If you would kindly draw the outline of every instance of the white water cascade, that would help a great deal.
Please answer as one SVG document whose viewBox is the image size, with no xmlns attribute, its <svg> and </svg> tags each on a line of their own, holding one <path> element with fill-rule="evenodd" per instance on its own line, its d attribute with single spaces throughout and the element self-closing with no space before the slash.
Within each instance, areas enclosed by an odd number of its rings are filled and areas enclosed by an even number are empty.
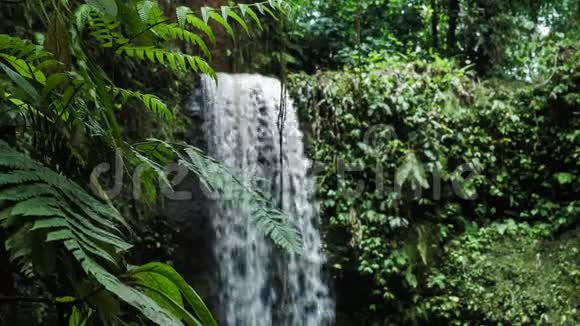
<svg viewBox="0 0 580 326">
<path fill-rule="evenodd" d="M 214 252 L 218 264 L 217 283 L 219 287 L 218 309 L 222 309 L 219 320 L 223 326 L 322 326 L 334 324 L 334 303 L 322 276 L 322 266 L 325 259 L 321 251 L 321 239 L 316 227 L 318 215 L 313 202 L 314 181 L 306 174 L 311 165 L 304 155 L 302 135 L 299 129 L 297 115 L 290 100 L 286 99 L 282 109 L 286 112 L 282 131 L 282 167 L 280 163 L 280 135 L 277 123 L 280 108 L 281 85 L 278 80 L 257 75 L 241 74 L 218 74 L 218 82 L 206 77 L 202 77 L 202 108 L 209 154 L 237 173 L 245 180 L 261 180 L 252 183 L 262 191 L 271 195 L 276 206 L 281 203 L 283 211 L 294 220 L 300 229 L 303 239 L 304 250 L 302 255 L 289 255 L 263 236 L 251 222 L 251 217 L 233 203 L 223 202 L 213 207 L 212 220 L 216 234 Z"/>
</svg>

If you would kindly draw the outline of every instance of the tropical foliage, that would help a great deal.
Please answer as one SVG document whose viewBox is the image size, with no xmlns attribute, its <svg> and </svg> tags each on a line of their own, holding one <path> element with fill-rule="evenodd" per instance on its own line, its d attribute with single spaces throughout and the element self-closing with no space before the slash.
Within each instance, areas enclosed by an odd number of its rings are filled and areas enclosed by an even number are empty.
<svg viewBox="0 0 580 326">
<path fill-rule="evenodd" d="M 578 32 L 578 1 L 561 0 L 553 1 L 536 0 L 532 1 L 460 0 L 375 0 L 297 1 L 293 15 L 295 23 L 292 29 L 291 40 L 294 44 L 292 53 L 308 71 L 319 68 L 335 69 L 346 63 L 358 63 L 365 56 L 374 51 L 405 52 L 419 49 L 421 54 L 437 53 L 455 57 L 464 62 L 476 64 L 475 69 L 480 74 L 503 73 L 510 68 L 510 63 L 516 63 L 525 57 L 514 53 L 513 47 L 524 47 L 535 41 L 538 32 L 562 33 L 574 38 Z"/>
<path fill-rule="evenodd" d="M 577 320 L 578 297 L 572 293 L 577 284 L 578 262 L 577 235 L 573 231 L 569 246 L 558 246 L 558 258 L 544 253 L 564 240 L 549 241 L 577 227 L 580 208 L 577 196 L 579 167 L 578 146 L 579 115 L 578 42 L 566 40 L 554 43 L 547 40 L 542 45 L 552 56 L 543 59 L 552 63 L 530 83 L 500 80 L 477 81 L 471 67 L 460 68 L 452 61 L 439 58 L 423 59 L 418 54 L 398 55 L 375 54 L 359 67 L 337 72 L 323 72 L 313 76 L 297 75 L 292 78 L 295 98 L 309 127 L 312 157 L 318 165 L 318 189 L 323 215 L 328 221 L 329 256 L 338 276 L 348 283 L 355 274 L 373 280 L 369 290 L 373 297 L 353 298 L 354 302 L 366 304 L 358 312 L 369 311 L 367 322 L 376 321 L 404 324 L 420 320 L 462 324 L 467 321 L 497 323 L 517 322 L 524 324 L 534 320 L 544 320 L 559 324 L 574 324 Z M 536 293 L 535 283 L 545 280 L 541 270 L 533 272 L 523 266 L 524 256 L 531 260 L 528 264 L 547 264 L 554 269 L 553 295 L 564 300 L 556 303 Z M 504 252 L 502 245 L 511 246 L 517 242 L 520 250 Z M 518 290 L 508 289 L 514 277 L 518 279 Z"/>
<path fill-rule="evenodd" d="M 165 4 L 148 0 L 131 1 L 97 0 L 81 3 L 76 1 L 28 2 L 21 4 L 42 14 L 30 20 L 35 24 L 46 24 L 46 30 L 37 32 L 45 41 L 37 43 L 24 37 L 0 34 L 0 86 L 2 125 L 0 148 L 0 189 L 1 225 L 6 234 L 5 245 L 10 257 L 27 277 L 41 281 L 56 280 L 58 286 L 49 291 L 54 304 L 68 306 L 69 325 L 83 325 L 97 317 L 105 324 L 118 324 L 123 321 L 138 321 L 143 317 L 159 325 L 216 325 L 215 320 L 199 296 L 171 266 L 156 262 L 138 266 L 129 266 L 125 258 L 130 247 L 131 221 L 120 214 L 104 187 L 102 179 L 91 175 L 92 196 L 83 185 L 98 157 L 120 155 L 125 163 L 119 168 L 133 171 L 144 167 L 139 183 L 146 193 L 145 200 L 152 202 L 161 201 L 156 184 L 158 179 L 163 187 L 172 189 L 164 168 L 168 163 L 176 162 L 198 176 L 204 185 L 214 191 L 236 188 L 240 204 L 249 205 L 254 212 L 255 224 L 283 248 L 294 252 L 300 249 L 300 236 L 284 215 L 271 207 L 267 200 L 244 185 L 226 169 L 190 145 L 147 138 L 132 144 L 126 139 L 120 112 L 134 100 L 157 116 L 158 120 L 171 124 L 174 120 L 174 111 L 156 95 L 117 86 L 106 65 L 93 58 L 95 54 L 114 56 L 133 62 L 145 61 L 164 66 L 176 72 L 215 74 L 208 61 L 212 55 L 208 45 L 217 42 L 210 20 L 221 26 L 234 38 L 233 22 L 248 32 L 250 21 L 261 28 L 261 16 L 275 17 L 274 11 L 282 10 L 280 1 L 237 5 L 218 8 L 203 7 L 198 11 L 183 6 L 176 8 L 173 20 L 167 17 Z M 195 48 L 192 54 L 185 54 L 176 47 L 175 40 L 187 43 Z M 138 311 L 142 317 L 129 313 L 128 307 Z"/>
<path fill-rule="evenodd" d="M 235 194 L 234 202 L 249 207 L 252 223 L 283 250 L 300 251 L 301 237 L 290 218 L 272 206 L 269 198 L 251 189 L 226 168 L 189 143 L 204 127 L 195 114 L 181 110 L 200 74 L 216 77 L 216 71 L 255 72 L 279 76 L 299 113 L 316 182 L 328 276 L 336 297 L 337 325 L 578 325 L 580 321 L 580 200 L 580 43 L 580 2 L 571 0 L 340 0 L 326 1 L 128 0 L 0 0 L 0 241 L 0 324 L 23 323 L 85 325 L 215 325 L 221 317 L 209 298 L 214 287 L 204 273 L 213 273 L 201 235 L 204 225 L 180 226 L 158 213 L 180 189 L 167 166 L 179 167 L 196 178 L 196 187 L 218 196 Z M 182 268 L 177 257 L 184 256 L 195 268 Z M 271 281 L 283 287 L 285 274 Z M 185 249 L 176 242 L 187 237 Z"/>
</svg>

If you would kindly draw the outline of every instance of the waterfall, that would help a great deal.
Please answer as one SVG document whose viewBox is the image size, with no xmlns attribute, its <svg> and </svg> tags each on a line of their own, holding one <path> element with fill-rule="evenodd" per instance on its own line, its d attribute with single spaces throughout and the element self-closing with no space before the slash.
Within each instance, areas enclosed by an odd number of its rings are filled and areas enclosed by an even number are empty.
<svg viewBox="0 0 580 326">
<path fill-rule="evenodd" d="M 230 326 L 321 326 L 334 324 L 334 304 L 322 276 L 322 266 L 325 260 L 321 251 L 322 243 L 317 227 L 317 211 L 313 202 L 314 180 L 306 174 L 311 164 L 305 157 L 302 138 L 296 114 L 291 102 L 284 95 L 286 112 L 282 141 L 282 170 L 280 166 L 280 134 L 277 124 L 280 107 L 281 85 L 279 80 L 258 75 L 240 74 L 218 74 L 218 83 L 207 77 L 202 77 L 202 108 L 209 154 L 263 192 L 272 196 L 274 205 L 281 205 L 284 212 L 296 222 L 302 234 L 304 247 L 301 255 L 290 255 L 267 239 L 251 222 L 251 217 L 233 202 L 221 201 L 213 206 L 211 216 L 216 235 L 214 249 L 218 270 L 215 281 L 219 288 L 218 292 L 221 325 Z"/>
</svg>

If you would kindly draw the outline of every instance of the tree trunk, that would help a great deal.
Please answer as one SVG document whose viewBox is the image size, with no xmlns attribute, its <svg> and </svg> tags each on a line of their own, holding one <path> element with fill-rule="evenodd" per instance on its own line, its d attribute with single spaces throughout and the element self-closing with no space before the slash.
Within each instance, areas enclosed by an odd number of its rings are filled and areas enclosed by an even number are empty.
<svg viewBox="0 0 580 326">
<path fill-rule="evenodd" d="M 432 48 L 436 51 L 439 47 L 438 31 L 439 19 L 439 14 L 437 0 L 431 0 L 431 7 L 433 11 L 432 14 L 431 24 L 432 42 Z"/>
<path fill-rule="evenodd" d="M 460 5 L 459 0 L 449 0 L 448 5 L 449 26 L 447 33 L 447 51 L 450 55 L 455 54 L 456 50 L 457 37 L 456 36 L 457 23 L 460 9 Z"/>
</svg>

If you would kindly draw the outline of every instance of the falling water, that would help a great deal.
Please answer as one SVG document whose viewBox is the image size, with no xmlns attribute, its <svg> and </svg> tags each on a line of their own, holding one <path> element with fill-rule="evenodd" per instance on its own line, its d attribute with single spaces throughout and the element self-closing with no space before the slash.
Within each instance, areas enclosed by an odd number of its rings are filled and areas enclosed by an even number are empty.
<svg viewBox="0 0 580 326">
<path fill-rule="evenodd" d="M 280 148 L 280 134 L 277 124 L 280 107 L 281 85 L 278 80 L 257 75 L 239 74 L 218 74 L 218 83 L 206 77 L 202 79 L 203 115 L 205 120 L 209 153 L 246 180 L 260 180 L 252 184 L 272 196 L 274 204 L 281 205 L 285 213 L 295 220 L 302 234 L 304 247 L 302 255 L 289 255 L 266 239 L 251 222 L 251 217 L 233 202 L 222 202 L 214 207 L 212 215 L 216 235 L 215 254 L 218 263 L 219 305 L 221 312 L 221 324 L 227 326 L 264 326 L 270 325 L 293 326 L 321 326 L 334 324 L 334 306 L 321 274 L 324 257 L 321 252 L 321 238 L 316 228 L 317 214 L 312 201 L 314 184 L 312 179 L 306 175 L 311 163 L 305 158 L 296 112 L 288 99 L 282 107 L 286 114 L 282 132 L 282 152 Z M 283 159 L 280 165 L 280 151 Z"/>
</svg>

